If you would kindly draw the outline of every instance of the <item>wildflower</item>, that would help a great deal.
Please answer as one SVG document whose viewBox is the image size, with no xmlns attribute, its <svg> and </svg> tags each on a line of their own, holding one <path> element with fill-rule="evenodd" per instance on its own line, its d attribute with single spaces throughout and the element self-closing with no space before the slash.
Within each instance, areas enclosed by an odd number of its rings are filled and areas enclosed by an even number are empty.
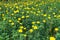
<svg viewBox="0 0 60 40">
<path fill-rule="evenodd" d="M 3 18 L 3 20 L 6 20 L 6 18 Z"/>
<path fill-rule="evenodd" d="M 35 28 L 35 30 L 39 28 L 36 26 L 32 26 L 34 30 Z"/>
<path fill-rule="evenodd" d="M 32 24 L 35 24 L 35 22 L 32 22 Z"/>
<path fill-rule="evenodd" d="M 35 22 L 38 24 L 41 22 L 39 21 Z"/>
<path fill-rule="evenodd" d="M 60 29 L 56 28 L 55 27 L 55 31 L 58 31 Z"/>
<path fill-rule="evenodd" d="M 2 18 L 4 15 L 5 14 L 2 14 Z"/>
<path fill-rule="evenodd" d="M 22 33 L 24 31 L 21 29 L 19 29 L 18 32 Z"/>
<path fill-rule="evenodd" d="M 9 20 L 9 22 L 12 22 L 12 20 Z"/>
<path fill-rule="evenodd" d="M 54 17 L 57 17 L 55 14 Z"/>
<path fill-rule="evenodd" d="M 50 40 L 55 40 L 55 37 L 50 37 Z"/>
<path fill-rule="evenodd" d="M 11 25 L 14 25 L 14 22 L 12 22 Z"/>
<path fill-rule="evenodd" d="M 26 28 L 23 29 L 26 30 Z"/>
<path fill-rule="evenodd" d="M 21 29 L 25 27 L 21 26 L 20 26 Z"/>
<path fill-rule="evenodd" d="M 18 13 L 19 11 L 20 10 L 15 10 L 14 13 Z"/>
<path fill-rule="evenodd" d="M 33 31 L 33 29 L 30 29 L 29 32 L 32 33 Z"/>
<path fill-rule="evenodd" d="M 21 18 L 18 18 L 18 20 L 21 20 Z"/>
<path fill-rule="evenodd" d="M 17 9 L 20 7 L 16 6 Z"/>
<path fill-rule="evenodd" d="M 25 18 L 25 16 L 20 17 L 23 18 Z"/>
<path fill-rule="evenodd" d="M 46 21 L 47 20 L 43 20 L 44 24 Z"/>
<path fill-rule="evenodd" d="M 49 19 L 51 19 L 50 15 L 48 18 Z"/>
<path fill-rule="evenodd" d="M 12 13 L 11 15 L 13 16 L 15 14 Z"/>
<path fill-rule="evenodd" d="M 46 17 L 47 15 L 48 14 L 44 14 L 42 15 Z"/>
</svg>

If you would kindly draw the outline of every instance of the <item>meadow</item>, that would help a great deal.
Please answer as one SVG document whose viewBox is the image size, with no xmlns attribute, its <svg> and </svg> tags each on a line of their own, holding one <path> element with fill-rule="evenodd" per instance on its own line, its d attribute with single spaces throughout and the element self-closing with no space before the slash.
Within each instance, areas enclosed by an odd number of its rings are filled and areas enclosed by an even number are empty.
<svg viewBox="0 0 60 40">
<path fill-rule="evenodd" d="M 11 0 L 13 1 L 9 0 L 11 1 L 0 1 L 0 40 L 60 40 L 60 0 L 27 0 L 17 1 Z"/>
</svg>

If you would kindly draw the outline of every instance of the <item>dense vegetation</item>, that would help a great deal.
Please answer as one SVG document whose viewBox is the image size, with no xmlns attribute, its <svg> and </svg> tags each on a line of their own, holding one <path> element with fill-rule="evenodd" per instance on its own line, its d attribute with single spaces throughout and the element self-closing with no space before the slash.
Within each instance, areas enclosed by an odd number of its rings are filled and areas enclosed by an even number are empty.
<svg viewBox="0 0 60 40">
<path fill-rule="evenodd" d="M 11 0 L 13 1 L 9 0 L 11 1 L 0 1 L 0 40 L 60 40 L 60 1 L 58 0 L 59 1 L 53 0 L 47 0 L 43 1 L 45 0 L 40 1 L 36 0 L 38 1 L 34 0 L 36 1 L 33 0 L 33 1 L 28 0 L 30 1 L 23 0 L 25 1 L 17 1 Z"/>
</svg>

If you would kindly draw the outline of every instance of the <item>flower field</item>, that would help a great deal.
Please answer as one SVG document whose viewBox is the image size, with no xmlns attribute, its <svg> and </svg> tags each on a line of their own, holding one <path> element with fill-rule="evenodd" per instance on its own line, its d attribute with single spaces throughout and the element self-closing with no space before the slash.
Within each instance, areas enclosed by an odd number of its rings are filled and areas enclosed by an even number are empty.
<svg viewBox="0 0 60 40">
<path fill-rule="evenodd" d="M 60 40 L 60 0 L 30 0 L 28 1 L 26 0 L 22 1 L 24 0 L 20 1 L 16 1 L 12 0 L 14 1 L 0 1 L 0 40 Z"/>
</svg>

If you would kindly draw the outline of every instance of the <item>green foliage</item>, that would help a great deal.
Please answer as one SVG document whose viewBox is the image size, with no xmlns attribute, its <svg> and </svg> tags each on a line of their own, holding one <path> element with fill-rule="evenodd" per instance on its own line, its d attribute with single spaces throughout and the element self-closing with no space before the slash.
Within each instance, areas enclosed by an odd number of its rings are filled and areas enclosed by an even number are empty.
<svg viewBox="0 0 60 40">
<path fill-rule="evenodd" d="M 60 40 L 60 29 L 59 31 L 60 27 L 60 3 L 56 1 L 50 1 L 52 0 L 48 1 L 47 0 L 45 1 L 40 1 L 36 0 L 38 1 L 20 1 L 16 3 L 17 2 L 11 3 L 10 4 L 11 1 L 6 3 L 2 3 L 2 5 L 0 5 L 0 40 L 49 40 L 51 36 L 55 37 L 57 39 L 55 40 Z"/>
</svg>

